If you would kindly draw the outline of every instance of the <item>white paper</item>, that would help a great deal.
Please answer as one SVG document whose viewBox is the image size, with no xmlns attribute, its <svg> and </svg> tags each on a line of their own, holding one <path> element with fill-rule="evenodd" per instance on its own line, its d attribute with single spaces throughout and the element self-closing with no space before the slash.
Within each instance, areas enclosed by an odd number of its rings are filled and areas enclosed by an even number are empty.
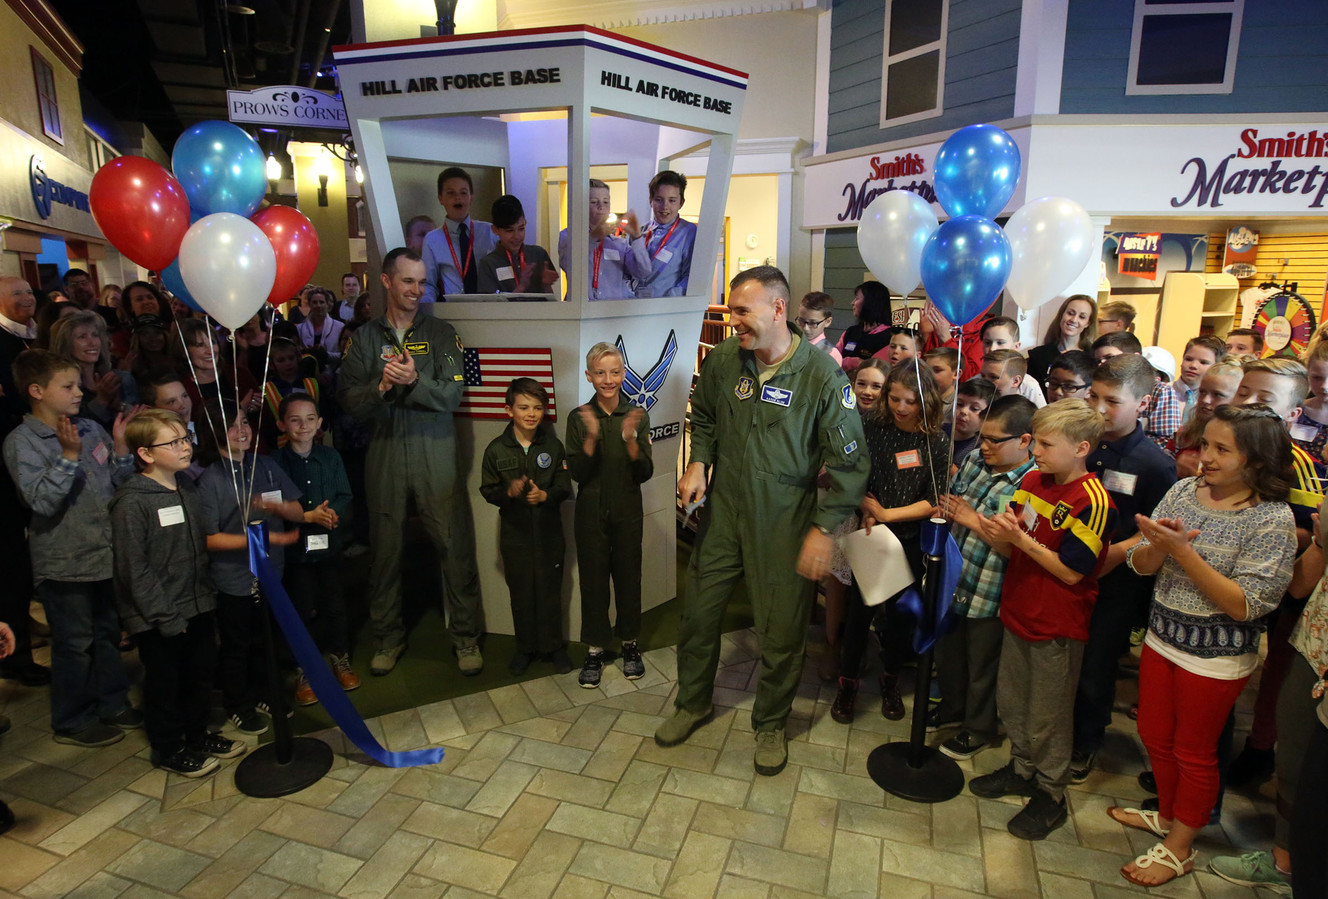
<svg viewBox="0 0 1328 899">
<path fill-rule="evenodd" d="M 158 509 L 159 525 L 165 527 L 181 524 L 185 521 L 185 515 L 181 504 Z"/>
<path fill-rule="evenodd" d="M 879 605 L 898 593 L 915 581 L 901 542 L 886 525 L 875 525 L 869 535 L 864 528 L 843 537 L 843 547 L 861 591 L 864 603 L 869 606 Z"/>
<path fill-rule="evenodd" d="M 673 257 L 672 251 L 665 249 L 661 249 L 654 258 L 662 264 L 667 264 Z"/>
<path fill-rule="evenodd" d="M 621 255 L 617 249 L 609 248 L 605 248 L 601 257 L 605 260 L 614 261 L 621 261 Z"/>
<path fill-rule="evenodd" d="M 495 278 L 499 281 L 514 280 L 514 269 L 510 266 L 499 266 L 495 272 Z"/>
<path fill-rule="evenodd" d="M 278 504 L 283 502 L 282 495 L 280 490 L 275 490 L 261 493 L 261 501 L 265 504 Z"/>
<path fill-rule="evenodd" d="M 306 546 L 306 551 L 311 552 L 329 549 L 329 535 L 325 534 L 314 534 L 307 537 Z"/>
</svg>

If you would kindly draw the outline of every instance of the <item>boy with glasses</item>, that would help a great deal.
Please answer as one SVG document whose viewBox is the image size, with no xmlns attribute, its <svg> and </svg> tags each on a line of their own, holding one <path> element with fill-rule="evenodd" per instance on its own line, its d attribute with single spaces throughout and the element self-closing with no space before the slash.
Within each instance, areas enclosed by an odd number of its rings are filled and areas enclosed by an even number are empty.
<svg viewBox="0 0 1328 899">
<path fill-rule="evenodd" d="M 831 324 L 834 305 L 834 299 L 826 293 L 813 291 L 806 294 L 801 300 L 795 322 L 811 346 L 829 354 L 837 364 L 842 362 L 842 356 L 838 349 L 826 339 L 826 331 Z"/>
<path fill-rule="evenodd" d="M 1081 350 L 1070 350 L 1055 358 L 1049 369 L 1048 377 L 1044 384 L 1048 403 L 1068 398 L 1087 398 L 1091 385 L 1092 375 L 1095 365 L 1091 356 Z"/>
</svg>

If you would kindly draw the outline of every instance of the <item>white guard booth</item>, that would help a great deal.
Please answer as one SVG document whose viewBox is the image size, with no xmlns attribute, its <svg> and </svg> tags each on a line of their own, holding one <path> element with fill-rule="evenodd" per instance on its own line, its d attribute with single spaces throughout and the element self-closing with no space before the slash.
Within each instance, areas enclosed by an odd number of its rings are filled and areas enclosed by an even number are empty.
<svg viewBox="0 0 1328 899">
<path fill-rule="evenodd" d="M 507 426 L 500 397 L 512 375 L 511 350 L 548 351 L 557 434 L 563 438 L 569 413 L 593 394 L 583 374 L 586 351 L 600 340 L 622 345 L 628 372 L 623 391 L 651 415 L 655 476 L 644 487 L 643 607 L 649 609 L 676 596 L 676 468 L 702 319 L 710 301 L 734 147 L 747 80 L 744 73 L 594 28 L 574 26 L 346 46 L 334 50 L 339 79 L 360 164 L 374 237 L 381 252 L 404 244 L 403 220 L 425 211 L 441 222 L 441 209 L 400 209 L 393 176 L 419 164 L 473 166 L 501 168 L 504 191 L 520 198 L 531 224 L 526 243 L 537 243 L 536 215 L 557 221 L 546 185 L 548 170 L 566 167 L 566 207 L 575 264 L 567 266 L 566 301 L 504 302 L 502 297 L 450 296 L 433 311 L 454 325 L 472 358 L 498 373 L 481 385 L 467 386 L 467 414 L 457 415 L 459 453 L 470 487 L 488 632 L 512 634 L 511 614 L 499 551 L 497 510 L 479 498 L 479 461 L 485 446 Z M 672 158 L 703 147 L 710 152 L 687 296 L 588 302 L 589 219 L 587 186 L 591 165 L 625 167 L 631 203 L 644 226 L 649 219 L 648 182 Z M 580 615 L 571 502 L 562 509 L 568 549 L 564 594 L 570 640 L 580 639 Z M 499 397 L 496 417 L 485 417 L 485 398 Z M 476 203 L 471 215 L 487 221 L 489 210 Z M 556 232 L 544 246 L 556 260 Z"/>
</svg>

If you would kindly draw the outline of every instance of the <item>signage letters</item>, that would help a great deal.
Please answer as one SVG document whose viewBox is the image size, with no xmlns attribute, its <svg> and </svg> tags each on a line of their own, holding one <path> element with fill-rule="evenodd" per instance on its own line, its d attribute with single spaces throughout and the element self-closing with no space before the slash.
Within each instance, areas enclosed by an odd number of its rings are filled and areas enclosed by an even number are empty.
<svg viewBox="0 0 1328 899">
<path fill-rule="evenodd" d="M 51 216 L 53 204 L 64 205 L 83 212 L 90 212 L 89 199 L 87 193 L 77 190 L 51 178 L 45 173 L 42 159 L 34 153 L 30 158 L 30 180 L 31 192 L 36 210 L 43 221 Z"/>
<path fill-rule="evenodd" d="M 1283 159 L 1328 158 L 1328 134 L 1321 134 L 1316 130 L 1305 133 L 1288 132 L 1284 137 L 1260 138 L 1258 128 L 1248 128 L 1241 131 L 1239 148 L 1216 164 L 1211 170 L 1206 160 L 1198 156 L 1190 158 L 1180 169 L 1182 176 L 1193 168 L 1193 182 L 1183 198 L 1171 197 L 1171 207 L 1183 207 L 1194 203 L 1197 207 L 1221 208 L 1223 194 L 1287 194 L 1314 195 L 1307 208 L 1322 208 L 1328 193 L 1328 167 L 1316 164 L 1308 168 L 1283 168 Z M 1229 165 L 1233 159 L 1272 159 L 1267 165 L 1231 170 Z"/>
</svg>

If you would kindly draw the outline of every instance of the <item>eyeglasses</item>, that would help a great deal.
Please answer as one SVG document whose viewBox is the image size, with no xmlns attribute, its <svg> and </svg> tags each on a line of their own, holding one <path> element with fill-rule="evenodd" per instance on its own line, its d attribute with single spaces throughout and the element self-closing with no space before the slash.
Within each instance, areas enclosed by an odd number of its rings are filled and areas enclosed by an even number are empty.
<svg viewBox="0 0 1328 899">
<path fill-rule="evenodd" d="M 186 435 L 184 435 L 165 442 L 150 444 L 149 448 L 169 447 L 174 451 L 179 451 L 191 446 L 191 439 Z"/>
<path fill-rule="evenodd" d="M 1002 437 L 992 437 L 981 433 L 978 440 L 982 443 L 996 446 L 1017 438 L 1022 435 L 1010 435 Z"/>
<path fill-rule="evenodd" d="M 813 328 L 823 326 L 829 319 L 815 320 L 810 320 L 799 317 L 794 320 L 800 327 L 807 328 Z"/>
<path fill-rule="evenodd" d="M 1075 391 L 1087 388 L 1087 384 L 1071 382 L 1066 382 L 1048 380 L 1043 383 L 1048 390 L 1067 391 Z"/>
</svg>

